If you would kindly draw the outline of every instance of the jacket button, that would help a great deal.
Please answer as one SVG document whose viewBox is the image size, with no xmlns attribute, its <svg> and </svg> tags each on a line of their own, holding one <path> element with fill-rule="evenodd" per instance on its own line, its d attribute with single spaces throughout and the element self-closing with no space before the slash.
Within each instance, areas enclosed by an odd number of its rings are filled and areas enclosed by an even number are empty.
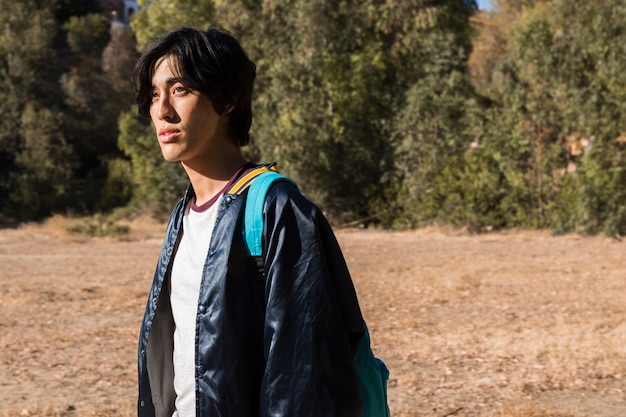
<svg viewBox="0 0 626 417">
<path fill-rule="evenodd" d="M 145 401 L 142 400 L 140 403 L 140 406 L 143 407 L 145 406 Z"/>
<path fill-rule="evenodd" d="M 157 297 L 153 297 L 152 302 L 153 304 L 157 304 Z"/>
<path fill-rule="evenodd" d="M 233 199 L 234 198 L 230 195 L 226 195 L 225 198 L 225 200 L 226 204 L 230 205 Z"/>
<path fill-rule="evenodd" d="M 206 307 L 204 305 L 200 305 L 202 306 L 199 306 L 199 312 L 203 314 L 206 312 Z"/>
<path fill-rule="evenodd" d="M 173 247 L 172 246 L 168 246 L 167 250 L 166 251 L 168 255 L 171 255 L 173 250 Z"/>
<path fill-rule="evenodd" d="M 205 365 L 200 364 L 196 366 L 197 372 L 199 374 L 203 374 L 206 370 L 207 369 L 203 366 Z"/>
</svg>

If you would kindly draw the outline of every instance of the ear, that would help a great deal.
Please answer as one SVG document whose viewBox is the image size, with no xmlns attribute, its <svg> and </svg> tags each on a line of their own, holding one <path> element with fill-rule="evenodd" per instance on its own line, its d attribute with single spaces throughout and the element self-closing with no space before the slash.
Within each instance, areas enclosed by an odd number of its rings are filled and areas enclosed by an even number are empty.
<svg viewBox="0 0 626 417">
<path fill-rule="evenodd" d="M 231 113 L 235 106 L 234 104 L 229 104 L 225 106 L 225 110 L 223 114 L 224 115 L 229 115 Z"/>
</svg>

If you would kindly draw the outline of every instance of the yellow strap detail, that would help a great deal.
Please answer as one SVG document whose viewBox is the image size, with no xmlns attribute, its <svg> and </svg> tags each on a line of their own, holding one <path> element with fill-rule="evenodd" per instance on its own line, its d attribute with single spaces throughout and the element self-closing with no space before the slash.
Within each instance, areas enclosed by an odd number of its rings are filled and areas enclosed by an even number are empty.
<svg viewBox="0 0 626 417">
<path fill-rule="evenodd" d="M 241 194 L 244 190 L 248 188 L 254 179 L 259 175 L 264 172 L 273 171 L 278 172 L 277 166 L 274 164 L 270 165 L 266 165 L 260 166 L 252 170 L 240 178 L 230 189 L 227 194 Z"/>
</svg>

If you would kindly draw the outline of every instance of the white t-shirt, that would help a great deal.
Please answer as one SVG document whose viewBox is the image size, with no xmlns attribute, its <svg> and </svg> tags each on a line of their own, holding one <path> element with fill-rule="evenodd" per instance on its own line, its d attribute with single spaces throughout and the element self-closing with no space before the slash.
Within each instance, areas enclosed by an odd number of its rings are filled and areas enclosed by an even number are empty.
<svg viewBox="0 0 626 417">
<path fill-rule="evenodd" d="M 183 234 L 176 253 L 172 268 L 170 297 L 173 316 L 175 322 L 173 363 L 174 367 L 174 385 L 176 396 L 174 417 L 194 417 L 196 412 L 195 383 L 195 350 L 196 316 L 202 275 L 209 248 L 210 242 L 223 194 L 216 200 L 197 208 L 191 201 L 185 211 L 183 219 Z"/>
</svg>

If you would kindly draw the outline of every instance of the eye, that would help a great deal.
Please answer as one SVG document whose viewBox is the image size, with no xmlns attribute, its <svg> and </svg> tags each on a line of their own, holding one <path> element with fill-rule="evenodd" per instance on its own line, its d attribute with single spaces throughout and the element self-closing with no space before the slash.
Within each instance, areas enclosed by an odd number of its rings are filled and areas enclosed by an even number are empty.
<svg viewBox="0 0 626 417">
<path fill-rule="evenodd" d="M 180 95 L 185 93 L 189 90 L 183 86 L 177 86 L 175 87 L 174 88 L 174 93 Z"/>
</svg>

